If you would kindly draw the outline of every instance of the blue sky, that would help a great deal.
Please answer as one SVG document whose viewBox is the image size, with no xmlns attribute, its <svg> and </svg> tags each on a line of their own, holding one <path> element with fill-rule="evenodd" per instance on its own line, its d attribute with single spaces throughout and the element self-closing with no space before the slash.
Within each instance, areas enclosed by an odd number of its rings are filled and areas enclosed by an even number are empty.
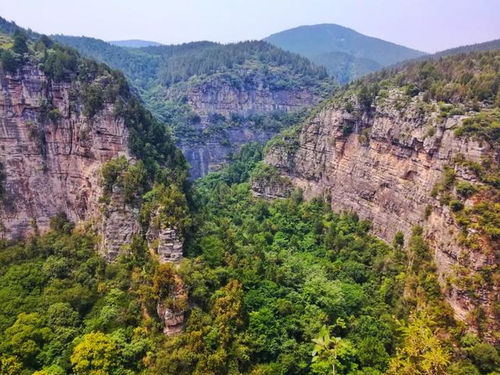
<svg viewBox="0 0 500 375">
<path fill-rule="evenodd" d="M 304 24 L 335 23 L 352 28 L 362 33 L 425 51 L 432 52 L 456 46 L 500 38 L 500 0 L 181 0 L 177 1 L 165 0 L 0 0 L 0 15 L 22 26 L 47 34 L 56 33 L 91 36 L 106 40 L 133 39 L 152 40 L 168 44 L 200 40 L 227 42 L 263 38 L 272 33 Z"/>
</svg>

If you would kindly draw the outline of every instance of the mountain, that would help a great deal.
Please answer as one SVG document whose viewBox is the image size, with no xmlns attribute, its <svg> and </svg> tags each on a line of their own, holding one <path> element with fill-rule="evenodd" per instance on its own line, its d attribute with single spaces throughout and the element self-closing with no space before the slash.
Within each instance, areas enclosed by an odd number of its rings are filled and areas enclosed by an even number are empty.
<svg viewBox="0 0 500 375">
<path fill-rule="evenodd" d="M 294 109 L 306 101 L 292 92 L 323 82 L 324 71 L 304 60 L 263 43 L 240 43 L 222 47 L 208 43 L 173 47 L 149 47 L 136 51 L 158 61 L 158 79 L 131 89 L 124 74 L 41 35 L 8 24 L 0 38 L 0 374 L 64 375 L 254 374 L 489 375 L 499 372 L 498 327 L 499 169 L 499 51 L 471 53 L 425 61 L 416 61 L 374 73 L 339 90 L 304 115 Z M 187 165 L 166 124 L 147 111 L 135 93 L 147 94 L 157 84 L 171 99 L 171 113 L 191 117 L 177 118 L 178 124 L 199 124 L 211 139 L 250 120 L 255 134 L 287 127 L 266 146 L 252 141 L 227 157 L 228 164 L 194 182 L 187 181 Z M 282 103 L 285 110 L 265 113 L 267 107 Z M 158 112 L 165 117 L 166 105 L 160 102 Z"/>
<path fill-rule="evenodd" d="M 329 79 L 324 68 L 316 66 L 305 58 L 282 50 L 262 41 L 243 42 L 224 45 L 210 42 L 196 42 L 179 45 L 137 48 L 133 49 L 117 47 L 103 41 L 91 38 L 54 35 L 55 40 L 78 49 L 85 56 L 97 59 L 123 71 L 139 92 L 146 106 L 158 117 L 171 125 L 178 142 L 190 164 L 192 178 L 198 178 L 223 165 L 241 145 L 252 141 L 265 142 L 282 128 L 290 125 L 302 110 L 316 104 L 334 88 L 333 80 Z"/>
<path fill-rule="evenodd" d="M 481 51 L 485 51 L 500 50 L 500 39 L 490 41 L 469 45 L 462 46 L 441 51 L 434 54 L 428 56 L 428 58 L 437 58 L 462 54 L 473 52 Z"/>
<path fill-rule="evenodd" d="M 109 41 L 110 44 L 121 47 L 136 48 L 146 47 L 151 46 L 159 46 L 163 44 L 157 42 L 151 41 L 147 41 L 135 39 L 134 39 L 129 40 Z"/>
<path fill-rule="evenodd" d="M 345 27 L 333 24 L 318 24 L 320 25 L 302 26 L 287 30 L 271 35 L 264 40 L 283 49 L 303 55 L 318 64 L 325 66 L 330 74 L 343 84 L 363 75 L 366 71 L 373 72 L 384 66 L 392 65 L 397 62 L 425 55 L 425 53 L 376 38 L 367 36 Z"/>
<path fill-rule="evenodd" d="M 491 341 L 495 341 L 494 332 L 499 328 L 493 305 L 498 298 L 494 283 L 482 278 L 485 273 L 495 273 L 495 252 L 500 246 L 498 233 L 499 203 L 498 177 L 500 108 L 498 75 L 500 50 L 456 55 L 428 61 L 410 63 L 394 69 L 374 74 L 340 91 L 317 110 L 316 114 L 301 126 L 291 129 L 268 144 L 265 160 L 277 176 L 272 180 L 262 177 L 254 182 L 256 194 L 281 197 L 294 186 L 301 188 L 307 198 L 327 196 L 333 210 L 356 212 L 361 219 L 371 220 L 373 232 L 388 242 L 399 236 L 407 242 L 417 225 L 431 247 L 437 274 L 443 291 L 457 319 L 473 326 Z M 472 319 L 475 309 L 482 309 L 481 318 Z"/>
</svg>

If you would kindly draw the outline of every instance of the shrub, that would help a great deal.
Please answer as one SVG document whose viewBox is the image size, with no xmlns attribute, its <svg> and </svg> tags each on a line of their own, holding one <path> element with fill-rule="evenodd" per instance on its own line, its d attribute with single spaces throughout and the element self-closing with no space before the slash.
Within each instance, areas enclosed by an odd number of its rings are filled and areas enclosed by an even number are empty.
<svg viewBox="0 0 500 375">
<path fill-rule="evenodd" d="M 455 212 L 461 211 L 464 207 L 463 203 L 457 200 L 451 200 L 449 203 L 451 209 Z"/>
<path fill-rule="evenodd" d="M 19 63 L 15 56 L 11 51 L 7 50 L 0 50 L 0 61 L 1 65 L 4 70 L 12 73 L 16 71 L 20 64 Z"/>
<path fill-rule="evenodd" d="M 465 198 L 468 198 L 477 192 L 477 188 L 475 186 L 468 182 L 464 181 L 458 181 L 456 185 L 456 190 L 458 194 Z"/>
</svg>

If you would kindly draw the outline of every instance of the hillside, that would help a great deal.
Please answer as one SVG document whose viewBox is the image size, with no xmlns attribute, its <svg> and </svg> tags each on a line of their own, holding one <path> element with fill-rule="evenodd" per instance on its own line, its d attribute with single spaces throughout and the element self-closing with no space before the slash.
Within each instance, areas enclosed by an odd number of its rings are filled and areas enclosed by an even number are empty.
<svg viewBox="0 0 500 375">
<path fill-rule="evenodd" d="M 355 211 L 360 217 L 371 221 L 375 233 L 388 242 L 399 236 L 406 242 L 416 226 L 420 226 L 434 252 L 433 259 L 442 289 L 457 318 L 467 323 L 491 341 L 497 341 L 498 320 L 494 306 L 499 294 L 494 280 L 499 275 L 496 267 L 499 245 L 498 229 L 500 222 L 498 182 L 499 138 L 499 50 L 488 52 L 462 54 L 433 61 L 415 62 L 395 69 L 374 74 L 347 87 L 318 109 L 314 116 L 298 127 L 270 142 L 265 160 L 281 178 L 302 189 L 307 198 L 327 196 L 334 211 Z M 255 183 L 256 193 L 273 196 L 286 194 L 281 182 L 273 184 L 264 179 Z"/>
<path fill-rule="evenodd" d="M 210 42 L 198 42 L 179 45 L 138 48 L 121 48 L 96 39 L 81 37 L 72 37 L 56 35 L 55 39 L 77 49 L 86 56 L 97 59 L 123 71 L 138 90 L 146 105 L 156 116 L 171 125 L 179 145 L 192 167 L 190 176 L 198 178 L 228 162 L 229 156 L 240 148 L 242 144 L 252 141 L 265 142 L 278 131 L 291 123 L 297 112 L 317 104 L 324 96 L 332 91 L 334 86 L 323 68 L 314 65 L 304 58 L 258 41 L 224 45 Z"/>
<path fill-rule="evenodd" d="M 318 64 L 325 66 L 330 74 L 340 82 L 345 83 L 357 78 L 367 72 L 372 72 L 378 70 L 382 67 L 394 64 L 401 61 L 424 55 L 425 53 L 376 38 L 366 36 L 348 28 L 333 24 L 318 24 L 320 25 L 302 26 L 287 30 L 271 35 L 264 40 L 283 49 L 303 55 Z M 349 69 L 344 68 L 347 64 Z"/>
<path fill-rule="evenodd" d="M 138 48 L 146 47 L 151 46 L 159 46 L 163 44 L 156 42 L 152 41 L 148 41 L 136 39 L 131 39 L 129 40 L 128 40 L 109 41 L 110 44 L 121 47 Z"/>
<path fill-rule="evenodd" d="M 437 59 L 443 57 L 456 55 L 468 53 L 472 52 L 487 51 L 492 51 L 500 49 L 500 39 L 496 39 L 491 41 L 469 45 L 462 46 L 441 51 L 431 55 L 426 56 L 420 59 Z"/>
</svg>

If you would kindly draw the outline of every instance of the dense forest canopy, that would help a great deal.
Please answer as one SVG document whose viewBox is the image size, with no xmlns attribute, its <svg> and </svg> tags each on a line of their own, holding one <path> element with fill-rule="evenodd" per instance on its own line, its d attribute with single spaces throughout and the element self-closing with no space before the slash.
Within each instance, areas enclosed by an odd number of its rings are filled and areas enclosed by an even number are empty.
<svg viewBox="0 0 500 375">
<path fill-rule="evenodd" d="M 298 190 L 290 198 L 270 202 L 253 196 L 248 183 L 261 158 L 260 146 L 252 144 L 245 147 L 228 168 L 198 181 L 193 201 L 194 223 L 186 251 L 186 258 L 177 269 L 168 264 L 159 265 L 150 257 L 144 240 L 136 237 L 118 262 L 107 264 L 95 251 L 96 237 L 75 228 L 62 217 L 53 219 L 51 233 L 16 244 L 1 243 L 0 289 L 1 369 L 6 374 L 97 374 L 103 372 L 107 374 L 331 374 L 331 365 L 335 365 L 337 374 L 493 374 L 500 361 L 495 348 L 455 323 L 449 308 L 442 299 L 433 269 L 430 252 L 417 227 L 411 239 L 397 235 L 392 246 L 369 235 L 370 224 L 352 215 L 332 214 L 328 202 L 318 200 L 306 203 Z M 154 307 L 177 275 L 182 277 L 189 294 L 188 320 L 183 334 L 171 337 L 163 336 Z"/>
</svg>

